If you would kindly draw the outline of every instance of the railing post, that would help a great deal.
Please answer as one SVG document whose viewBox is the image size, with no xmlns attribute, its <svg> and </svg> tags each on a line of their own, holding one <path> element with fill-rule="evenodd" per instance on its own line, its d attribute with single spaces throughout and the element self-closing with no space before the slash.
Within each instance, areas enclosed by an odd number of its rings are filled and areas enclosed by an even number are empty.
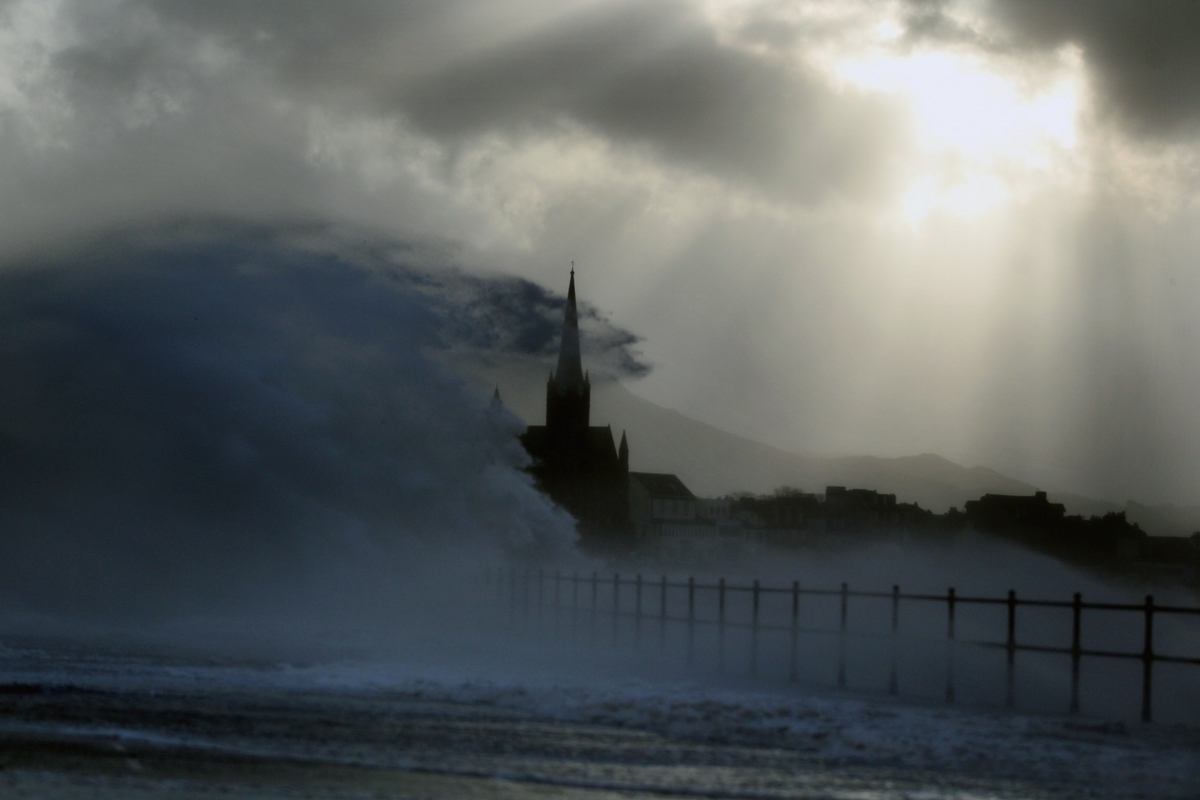
<svg viewBox="0 0 1200 800">
<path fill-rule="evenodd" d="M 591 577 L 591 605 L 590 624 L 592 641 L 594 640 L 598 614 L 598 573 L 594 571 Z"/>
<path fill-rule="evenodd" d="M 1069 712 L 1075 714 L 1080 711 L 1079 692 L 1079 685 L 1081 650 L 1081 622 L 1082 604 L 1081 593 L 1075 592 L 1073 598 L 1072 610 L 1073 620 L 1073 626 L 1071 652 L 1071 695 Z"/>
<path fill-rule="evenodd" d="M 948 615 L 947 622 L 948 626 L 946 699 L 947 703 L 953 703 L 955 699 L 954 686 L 954 661 L 955 651 L 954 647 L 955 633 L 955 613 L 956 595 L 954 587 L 949 587 L 947 597 L 947 609 Z"/>
<path fill-rule="evenodd" d="M 542 624 L 544 601 L 544 570 L 540 568 L 537 571 L 537 611 L 536 613 L 538 629 L 540 634 Z"/>
<path fill-rule="evenodd" d="M 794 683 L 797 679 L 797 649 L 798 645 L 800 586 L 798 581 L 793 581 L 792 588 L 790 655 L 789 670 L 789 681 Z"/>
<path fill-rule="evenodd" d="M 757 677 L 757 666 L 759 623 L 760 599 L 761 586 L 759 580 L 755 579 L 753 583 L 752 596 L 751 646 L 751 656 L 750 671 L 752 677 Z"/>
<path fill-rule="evenodd" d="M 687 667 L 693 666 L 694 650 L 695 605 L 695 580 L 693 576 L 689 576 L 688 581 L 688 628 L 687 651 Z"/>
<path fill-rule="evenodd" d="M 1155 607 L 1153 595 L 1145 595 L 1144 644 L 1142 658 L 1143 664 L 1142 721 L 1148 723 L 1152 721 L 1152 667 L 1154 659 L 1153 648 L 1153 618 Z"/>
<path fill-rule="evenodd" d="M 561 611 L 561 575 L 559 570 L 555 570 L 554 575 L 554 635 L 557 640 L 559 634 Z"/>
<path fill-rule="evenodd" d="M 527 626 L 530 614 L 530 568 L 524 569 L 523 586 L 523 618 Z"/>
<path fill-rule="evenodd" d="M 661 576 L 660 591 L 660 624 L 659 628 L 660 636 L 660 649 L 665 647 L 667 616 L 667 602 L 668 580 L 665 574 Z"/>
<path fill-rule="evenodd" d="M 841 584 L 840 601 L 840 631 L 845 632 L 847 628 L 848 606 L 848 598 L 849 596 L 848 583 L 844 582 Z"/>
<path fill-rule="evenodd" d="M 723 672 L 724 666 L 725 621 L 725 607 L 726 581 L 724 577 L 720 577 L 718 584 L 718 670 Z"/>
<path fill-rule="evenodd" d="M 892 585 L 891 645 L 888 694 L 895 696 L 898 692 L 898 631 L 900 590 L 898 585 Z"/>
<path fill-rule="evenodd" d="M 1017 600 L 1015 590 L 1009 589 L 1007 599 L 1007 629 L 1006 652 L 1006 689 L 1005 702 L 1006 706 L 1012 708 L 1015 704 L 1015 658 L 1016 644 L 1015 633 Z"/>
<path fill-rule="evenodd" d="M 613 580 L 613 611 L 612 634 L 614 646 L 617 643 L 619 631 L 619 598 L 620 578 L 619 573 L 614 573 Z"/>
<path fill-rule="evenodd" d="M 839 647 L 837 686 L 840 690 L 846 687 L 846 644 L 849 590 L 847 582 L 841 583 L 840 604 Z"/>
<path fill-rule="evenodd" d="M 640 648 L 640 636 L 642 616 L 642 576 L 639 572 L 636 576 L 635 585 L 635 649 Z"/>
<path fill-rule="evenodd" d="M 517 613 L 518 598 L 517 583 L 517 568 L 514 566 L 510 568 L 510 623 L 514 621 Z"/>
</svg>

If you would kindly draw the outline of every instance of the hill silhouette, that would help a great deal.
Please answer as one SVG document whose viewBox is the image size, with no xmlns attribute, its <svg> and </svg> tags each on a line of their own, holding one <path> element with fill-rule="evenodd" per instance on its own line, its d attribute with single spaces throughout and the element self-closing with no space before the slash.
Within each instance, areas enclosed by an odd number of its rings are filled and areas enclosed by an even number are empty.
<svg viewBox="0 0 1200 800">
<path fill-rule="evenodd" d="M 983 466 L 965 467 L 933 453 L 891 458 L 868 456 L 821 457 L 794 453 L 724 431 L 638 397 L 613 378 L 593 377 L 592 425 L 611 424 L 618 439 L 622 430 L 629 434 L 631 468 L 637 471 L 676 473 L 698 496 L 721 496 L 739 491 L 766 493 L 784 485 L 810 492 L 823 492 L 827 484 L 870 489 L 896 494 L 898 502 L 913 502 L 939 513 L 986 494 L 1031 494 L 1038 488 L 1047 489 L 1051 501 L 1065 504 L 1068 513 L 1089 517 L 1119 510 L 1153 536 L 1186 536 L 1200 528 L 1200 506 L 1145 505 L 1132 500 L 1121 503 L 1035 486 Z M 550 365 L 533 357 L 460 355 L 449 362 L 480 394 L 489 395 L 497 385 L 507 406 L 529 424 L 539 424 L 544 418 L 544 392 Z"/>
<path fill-rule="evenodd" d="M 868 456 L 822 457 L 796 454 L 719 429 L 638 397 L 616 380 L 595 377 L 592 394 L 592 425 L 612 425 L 617 436 L 626 430 L 631 444 L 630 468 L 640 471 L 676 473 L 699 496 L 719 496 L 739 491 L 764 493 L 785 485 L 811 492 L 823 492 L 826 485 L 845 485 L 895 493 L 900 502 L 915 502 L 938 513 L 986 493 L 1031 494 L 1036 487 L 984 467 L 965 468 L 933 453 L 891 459 Z M 459 357 L 453 364 L 481 394 L 498 385 L 505 405 L 529 423 L 542 422 L 547 365 L 536 359 Z"/>
</svg>

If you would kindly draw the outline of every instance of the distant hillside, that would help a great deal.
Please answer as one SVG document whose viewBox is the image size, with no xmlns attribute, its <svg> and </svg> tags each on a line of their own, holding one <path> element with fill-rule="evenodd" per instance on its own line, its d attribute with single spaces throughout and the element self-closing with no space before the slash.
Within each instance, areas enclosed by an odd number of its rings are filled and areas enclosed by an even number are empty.
<svg viewBox="0 0 1200 800">
<path fill-rule="evenodd" d="M 1030 494 L 1038 488 L 985 467 L 966 468 L 934 454 L 889 458 L 862 456 L 823 458 L 795 454 L 723 431 L 637 397 L 615 381 L 597 379 L 592 388 L 592 424 L 611 424 L 618 441 L 623 429 L 629 436 L 631 468 L 639 471 L 676 473 L 698 496 L 719 496 L 738 491 L 766 493 L 784 485 L 821 493 L 827 485 L 842 485 L 896 494 L 899 502 L 913 502 L 939 513 L 987 493 Z M 483 395 L 498 386 L 505 404 L 528 423 L 539 424 L 544 420 L 545 387 L 550 367 L 534 360 L 461 358 L 450 362 Z M 1200 528 L 1200 509 L 1171 509 L 1172 513 L 1130 502 L 1129 518 L 1156 535 L 1181 535 Z M 1050 492 L 1050 498 L 1067 506 L 1068 512 L 1091 516 L 1125 509 L 1120 505 L 1077 495 Z"/>
<path fill-rule="evenodd" d="M 895 493 L 901 502 L 914 502 L 939 512 L 989 492 L 1032 494 L 1034 487 L 985 468 L 965 468 L 932 454 L 890 459 L 869 457 L 819 458 L 798 455 L 729 433 L 637 397 L 616 381 L 598 380 L 593 384 L 592 424 L 611 424 L 617 438 L 624 429 L 629 436 L 631 467 L 638 471 L 677 473 L 697 495 L 718 496 L 738 491 L 767 492 L 784 485 L 821 493 L 826 485 L 843 485 Z M 544 416 L 545 384 L 549 368 L 540 362 L 517 360 L 492 361 L 462 360 L 453 363 L 482 394 L 498 384 L 505 404 L 529 423 L 539 424 Z"/>
<path fill-rule="evenodd" d="M 1125 510 L 1130 521 L 1138 524 L 1145 530 L 1155 535 L 1188 536 L 1200 530 L 1200 507 L 1171 505 L 1147 506 L 1130 500 L 1126 505 Z"/>
</svg>

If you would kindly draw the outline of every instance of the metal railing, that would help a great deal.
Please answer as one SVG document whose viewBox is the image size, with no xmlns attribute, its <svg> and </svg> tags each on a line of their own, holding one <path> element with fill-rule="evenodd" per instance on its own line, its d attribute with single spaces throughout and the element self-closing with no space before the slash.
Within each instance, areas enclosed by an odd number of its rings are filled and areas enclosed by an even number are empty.
<svg viewBox="0 0 1200 800">
<path fill-rule="evenodd" d="M 656 621 L 661 644 L 670 624 L 687 626 L 687 664 L 693 664 L 696 628 L 716 628 L 717 658 L 723 662 L 728 629 L 748 630 L 750 634 L 749 670 L 757 677 L 759 633 L 778 632 L 790 634 L 789 682 L 797 681 L 799 636 L 803 633 L 838 634 L 837 687 L 846 688 L 846 636 L 900 638 L 901 603 L 945 604 L 946 642 L 1005 651 L 1005 706 L 1015 705 L 1015 655 L 1021 651 L 1070 655 L 1070 713 L 1079 712 L 1080 662 L 1085 657 L 1140 660 L 1142 665 L 1141 719 L 1152 721 L 1153 666 L 1158 662 L 1200 665 L 1200 657 L 1157 652 L 1153 643 L 1156 615 L 1182 615 L 1200 619 L 1200 608 L 1156 604 L 1153 595 L 1146 595 L 1142 604 L 1085 602 L 1077 591 L 1070 601 L 1019 598 L 1013 589 L 1004 597 L 962 596 L 952 587 L 944 594 L 903 593 L 897 585 L 890 592 L 851 590 L 846 582 L 836 589 L 802 588 L 798 580 L 787 586 L 765 586 L 758 580 L 740 586 L 720 578 L 714 583 L 699 583 L 694 577 L 673 581 L 665 575 L 648 582 L 640 575 L 624 578 L 618 573 L 601 578 L 596 571 L 587 576 L 540 570 L 512 568 L 491 573 L 500 601 L 507 604 L 510 615 L 529 615 L 546 609 L 571 610 L 573 625 L 585 614 L 593 627 L 601 615 L 612 618 L 614 641 L 622 618 L 634 621 L 634 646 L 640 646 L 643 626 Z M 1100 610 L 1140 614 L 1143 619 L 1142 649 L 1137 652 L 1082 647 L 1083 612 Z M 1055 646 L 1019 641 L 1017 629 L 1019 607 L 1062 609 L 1071 611 L 1072 631 L 1070 644 Z M 956 609 L 965 605 L 1003 606 L 1008 614 L 1005 640 L 959 638 L 956 634 Z M 890 601 L 890 632 L 881 634 L 849 630 L 849 601 L 860 598 Z M 837 627 L 814 628 L 800 625 L 801 599 L 815 595 L 838 599 Z M 790 619 L 783 624 L 762 619 L 763 598 L 774 594 L 790 598 Z M 750 595 L 748 618 L 731 619 L 727 613 L 727 598 L 738 593 Z M 686 615 L 670 614 L 670 593 L 686 592 Z M 715 592 L 715 608 L 709 607 L 708 614 L 697 612 L 697 593 Z M 896 647 L 889 666 L 888 693 L 898 693 Z M 946 700 L 954 701 L 953 667 L 947 674 Z M 623 588 L 633 589 L 632 608 L 622 607 Z M 605 587 L 610 605 L 601 604 L 600 588 Z"/>
</svg>

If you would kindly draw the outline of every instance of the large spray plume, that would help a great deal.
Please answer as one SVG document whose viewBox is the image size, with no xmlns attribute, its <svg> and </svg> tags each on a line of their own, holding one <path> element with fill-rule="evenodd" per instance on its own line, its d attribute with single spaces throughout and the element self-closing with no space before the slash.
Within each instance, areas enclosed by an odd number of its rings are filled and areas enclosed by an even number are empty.
<svg viewBox="0 0 1200 800">
<path fill-rule="evenodd" d="M 482 566 L 507 553 L 560 555 L 574 548 L 574 521 L 537 492 L 523 471 L 526 458 L 515 437 L 523 423 L 503 409 L 493 409 L 436 361 L 439 352 L 472 348 L 537 354 L 552 347 L 562 300 L 523 280 L 473 277 L 435 266 L 438 257 L 412 248 L 315 230 L 269 231 L 217 225 L 113 236 L 73 252 L 8 266 L 0 275 L 0 546 L 0 596 L 11 609 L 72 615 L 163 614 L 241 604 L 318 583 L 338 572 L 358 586 L 369 568 L 396 581 L 417 562 L 435 557 Z M 638 368 L 625 333 L 604 329 L 616 365 Z"/>
</svg>

